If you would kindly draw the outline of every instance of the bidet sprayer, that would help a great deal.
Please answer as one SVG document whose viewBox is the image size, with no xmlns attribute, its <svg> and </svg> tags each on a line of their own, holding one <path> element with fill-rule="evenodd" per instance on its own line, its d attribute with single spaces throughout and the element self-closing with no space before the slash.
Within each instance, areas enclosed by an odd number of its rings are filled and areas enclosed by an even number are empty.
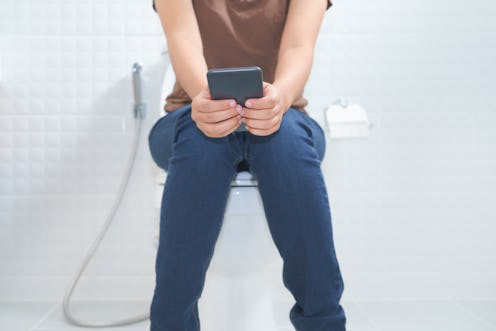
<svg viewBox="0 0 496 331">
<path fill-rule="evenodd" d="M 144 118 L 146 114 L 146 105 L 143 101 L 142 94 L 142 79 L 141 75 L 143 64 L 139 62 L 133 63 L 132 72 L 133 85 L 134 103 L 134 117 Z"/>
</svg>

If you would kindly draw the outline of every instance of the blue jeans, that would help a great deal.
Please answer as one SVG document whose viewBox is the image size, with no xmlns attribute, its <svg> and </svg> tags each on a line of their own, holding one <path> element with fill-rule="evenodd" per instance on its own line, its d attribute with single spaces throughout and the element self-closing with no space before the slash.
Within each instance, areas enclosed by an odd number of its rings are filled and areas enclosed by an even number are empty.
<svg viewBox="0 0 496 331">
<path fill-rule="evenodd" d="M 150 153 L 158 166 L 168 171 L 162 199 L 159 245 L 155 263 L 156 279 L 155 288 L 150 310 L 151 331 L 200 331 L 198 300 L 203 289 L 206 274 L 221 227 L 230 190 L 232 179 L 236 176 L 240 162 L 246 162 L 257 181 L 270 231 L 275 244 L 283 260 L 283 283 L 296 300 L 289 313 L 290 320 L 297 331 L 344 331 L 346 322 L 345 313 L 340 303 L 344 285 L 334 247 L 329 200 L 320 164 L 325 154 L 324 132 L 317 122 L 308 115 L 292 107 L 285 113 L 279 130 L 267 136 L 258 136 L 247 132 L 234 132 L 222 138 L 212 138 L 205 135 L 191 118 L 191 106 L 187 105 L 161 118 L 152 129 L 149 136 Z"/>
</svg>

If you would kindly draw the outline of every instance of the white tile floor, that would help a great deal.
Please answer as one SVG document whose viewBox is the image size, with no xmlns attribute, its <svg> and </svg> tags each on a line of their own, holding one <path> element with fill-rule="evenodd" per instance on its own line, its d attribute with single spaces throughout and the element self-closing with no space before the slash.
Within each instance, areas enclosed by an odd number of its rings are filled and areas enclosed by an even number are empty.
<svg viewBox="0 0 496 331">
<path fill-rule="evenodd" d="M 347 331 L 496 331 L 496 300 L 494 301 L 418 301 L 342 302 L 348 317 Z M 0 331 L 59 331 L 84 330 L 67 323 L 63 315 L 61 303 L 55 302 L 0 302 Z M 146 312 L 149 303 L 140 301 L 122 302 L 100 302 L 75 302 L 71 307 L 77 316 L 95 321 L 104 321 L 110 319 L 119 319 Z M 277 331 L 294 331 L 287 319 L 287 303 L 280 305 L 275 304 L 275 311 L 280 327 Z M 101 330 L 111 331 L 117 330 L 134 331 L 148 331 L 148 321 L 124 327 L 106 328 Z M 91 330 L 100 330 L 95 327 Z"/>
</svg>

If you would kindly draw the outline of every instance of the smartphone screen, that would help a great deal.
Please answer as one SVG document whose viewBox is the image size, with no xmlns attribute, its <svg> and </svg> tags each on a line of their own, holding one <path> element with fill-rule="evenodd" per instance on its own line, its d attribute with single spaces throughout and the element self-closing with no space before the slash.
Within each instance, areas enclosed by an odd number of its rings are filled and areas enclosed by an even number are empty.
<svg viewBox="0 0 496 331">
<path fill-rule="evenodd" d="M 245 106 L 245 100 L 251 98 L 259 98 L 263 97 L 263 76 L 262 69 L 257 66 L 250 66 L 246 67 L 234 67 L 210 69 L 207 73 L 207 78 L 212 99 L 235 99 L 239 105 Z M 243 122 L 236 130 L 237 131 L 247 131 Z"/>
</svg>

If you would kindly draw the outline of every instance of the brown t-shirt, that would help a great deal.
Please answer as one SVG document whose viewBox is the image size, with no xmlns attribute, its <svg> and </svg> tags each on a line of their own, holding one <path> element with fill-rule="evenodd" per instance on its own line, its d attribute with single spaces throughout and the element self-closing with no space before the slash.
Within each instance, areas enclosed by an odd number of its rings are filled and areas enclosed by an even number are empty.
<svg viewBox="0 0 496 331">
<path fill-rule="evenodd" d="M 208 69 L 224 67 L 259 66 L 263 71 L 263 80 L 270 83 L 274 81 L 280 43 L 285 21 L 289 6 L 290 0 L 192 0 L 195 13 L 198 23 L 202 41 L 204 55 Z M 164 110 L 170 112 L 191 103 L 191 98 L 182 87 L 176 78 L 173 90 L 166 98 Z M 308 103 L 301 90 L 300 96 L 290 106 L 307 114 L 305 107 Z M 327 9 L 332 6 L 331 0 L 320 0 L 327 2 Z M 154 0 L 152 8 L 156 11 Z"/>
</svg>

